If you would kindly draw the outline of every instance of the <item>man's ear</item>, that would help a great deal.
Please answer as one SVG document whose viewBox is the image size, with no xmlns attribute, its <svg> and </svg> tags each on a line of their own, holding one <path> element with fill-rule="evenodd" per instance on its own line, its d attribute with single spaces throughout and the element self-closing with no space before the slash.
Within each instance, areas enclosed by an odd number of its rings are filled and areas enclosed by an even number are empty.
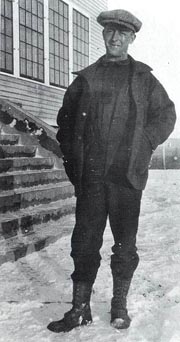
<svg viewBox="0 0 180 342">
<path fill-rule="evenodd" d="M 102 32 L 103 40 L 104 38 L 104 28 Z"/>
<path fill-rule="evenodd" d="M 130 40 L 130 42 L 128 43 L 132 44 L 136 38 L 136 34 L 134 33 L 132 33 Z"/>
</svg>

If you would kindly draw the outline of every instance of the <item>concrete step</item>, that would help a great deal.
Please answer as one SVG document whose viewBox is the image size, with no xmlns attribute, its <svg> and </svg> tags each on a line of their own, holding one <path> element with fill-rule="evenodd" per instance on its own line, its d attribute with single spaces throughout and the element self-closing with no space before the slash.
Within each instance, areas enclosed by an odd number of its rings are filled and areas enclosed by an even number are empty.
<svg viewBox="0 0 180 342">
<path fill-rule="evenodd" d="M 36 148 L 38 147 L 31 145 L 11 145 L 13 146 L 5 145 L 0 145 L 0 158 L 18 157 L 34 157 L 36 153 Z"/>
<path fill-rule="evenodd" d="M 64 169 L 50 169 L 52 170 L 47 170 L 33 171 L 35 170 L 27 171 L 22 171 L 8 172 L 0 174 L 0 190 L 9 190 L 16 189 L 20 187 L 30 187 L 42 184 L 55 183 L 65 180 L 67 180 L 67 177 Z"/>
<path fill-rule="evenodd" d="M 47 223 L 50 221 L 56 221 L 62 217 L 70 214 L 74 212 L 75 208 L 75 196 L 61 200 L 63 199 L 46 204 L 41 204 L 34 207 L 27 208 L 19 210 L 15 212 L 8 212 L 1 214 L 0 221 L 0 236 L 6 239 L 10 237 L 15 236 L 20 233 L 26 235 L 36 230 L 36 226 L 43 223 Z"/>
<path fill-rule="evenodd" d="M 19 138 L 20 136 L 17 134 L 0 134 L 0 144 L 3 145 L 13 145 L 18 144 Z"/>
<path fill-rule="evenodd" d="M 0 173 L 5 172 L 10 172 L 22 170 L 29 170 L 27 169 L 33 170 L 50 169 L 53 167 L 54 163 L 54 159 L 49 157 L 28 157 L 30 158 L 24 157 L 20 157 L 22 158 L 12 158 L 0 159 Z"/>
<path fill-rule="evenodd" d="M 30 188 L 21 188 L 13 190 L 5 191 L 0 192 L 0 213 L 4 213 L 8 211 L 16 211 L 22 208 L 28 208 L 26 207 L 37 205 L 41 203 L 48 203 L 73 196 L 74 192 L 74 188 L 68 181 L 64 181 L 59 183 L 53 184 L 35 186 Z"/>
<path fill-rule="evenodd" d="M 8 261 L 13 262 L 32 253 L 40 250 L 47 246 L 51 243 L 54 243 L 58 239 L 65 235 L 71 234 L 74 226 L 74 214 L 63 215 L 55 221 L 51 220 L 47 222 L 43 222 L 37 225 L 30 230 L 32 231 L 23 231 L 19 230 L 11 237 L 5 233 L 4 235 L 0 234 L 0 265 Z"/>
</svg>

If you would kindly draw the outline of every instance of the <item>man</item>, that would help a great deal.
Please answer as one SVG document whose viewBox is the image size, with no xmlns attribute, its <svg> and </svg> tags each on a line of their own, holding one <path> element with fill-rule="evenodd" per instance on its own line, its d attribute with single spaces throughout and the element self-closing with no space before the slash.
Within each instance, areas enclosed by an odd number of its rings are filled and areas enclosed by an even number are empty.
<svg viewBox="0 0 180 342">
<path fill-rule="evenodd" d="M 176 116 L 174 106 L 163 87 L 156 78 L 152 75 L 150 67 L 140 62 L 135 61 L 128 53 L 128 47 L 135 39 L 135 33 L 139 31 L 142 24 L 135 16 L 124 10 L 103 11 L 96 20 L 104 27 L 103 34 L 106 50 L 106 55 L 101 57 L 97 62 L 77 73 L 77 77 L 69 87 L 64 97 L 63 105 L 58 114 L 57 122 L 60 128 L 57 135 L 64 158 L 64 163 L 67 174 L 74 186 L 77 198 L 76 213 L 76 222 L 72 237 L 72 249 L 71 253 L 74 263 L 74 271 L 71 276 L 73 281 L 73 292 L 72 309 L 66 313 L 62 319 L 49 324 L 47 328 L 54 332 L 69 331 L 75 327 L 93 322 L 90 307 L 90 296 L 100 263 L 101 257 L 99 252 L 103 242 L 103 234 L 108 216 L 114 240 L 114 244 L 112 248 L 111 265 L 113 280 L 113 295 L 111 303 L 111 325 L 118 329 L 128 328 L 131 321 L 127 311 L 126 300 L 133 275 L 139 261 L 136 245 L 136 238 L 142 191 L 145 187 L 148 175 L 148 166 L 153 152 L 159 144 L 163 143 L 173 130 Z"/>
</svg>

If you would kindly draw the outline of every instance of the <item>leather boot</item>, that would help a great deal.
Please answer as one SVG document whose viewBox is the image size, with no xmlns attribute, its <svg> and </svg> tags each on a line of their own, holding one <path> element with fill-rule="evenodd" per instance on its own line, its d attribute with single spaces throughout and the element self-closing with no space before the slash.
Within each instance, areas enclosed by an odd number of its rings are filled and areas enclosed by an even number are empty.
<svg viewBox="0 0 180 342">
<path fill-rule="evenodd" d="M 78 326 L 85 325 L 92 323 L 92 318 L 90 306 L 90 298 L 92 289 L 92 285 L 88 283 L 82 282 L 76 282 L 78 283 L 73 283 L 73 298 L 72 305 L 73 305 L 71 310 L 64 314 L 64 317 L 60 320 L 51 322 L 47 327 L 50 330 L 57 333 L 63 332 L 67 332 Z"/>
<path fill-rule="evenodd" d="M 125 329 L 129 327 L 130 325 L 131 320 L 129 316 L 128 317 L 127 304 L 127 296 L 129 289 L 131 281 L 131 279 L 127 280 L 123 280 L 118 277 L 119 276 L 114 276 L 113 279 L 113 297 L 111 303 L 111 325 L 117 329 Z"/>
</svg>

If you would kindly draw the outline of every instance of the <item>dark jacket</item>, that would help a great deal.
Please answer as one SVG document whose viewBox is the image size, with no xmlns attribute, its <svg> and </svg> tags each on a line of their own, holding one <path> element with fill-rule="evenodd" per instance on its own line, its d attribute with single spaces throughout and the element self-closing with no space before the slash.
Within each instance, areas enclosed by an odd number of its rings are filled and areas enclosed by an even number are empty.
<svg viewBox="0 0 180 342">
<path fill-rule="evenodd" d="M 130 84 L 132 96 L 136 111 L 136 119 L 135 128 L 132 141 L 132 147 L 127 175 L 128 179 L 135 189 L 144 190 L 147 180 L 149 163 L 153 152 L 160 143 L 161 144 L 165 141 L 173 130 L 176 119 L 174 104 L 169 98 L 165 90 L 158 80 L 152 75 L 150 67 L 142 63 L 135 60 L 129 56 L 132 70 L 132 76 Z M 99 61 L 76 73 L 78 76 L 68 88 L 65 94 L 62 108 L 59 111 L 57 119 L 58 126 L 60 127 L 57 136 L 64 158 L 64 163 L 66 171 L 72 183 L 74 184 L 77 196 L 81 190 L 81 183 L 84 160 L 84 130 L 87 117 L 89 113 L 88 109 L 90 105 L 94 87 L 96 81 L 95 76 Z M 107 153 L 111 157 L 108 161 L 107 167 L 109 167 L 114 157 L 117 150 L 117 146 L 109 145 Z M 121 108 L 121 102 L 118 107 Z M 113 126 L 110 128 L 113 130 Z"/>
</svg>

